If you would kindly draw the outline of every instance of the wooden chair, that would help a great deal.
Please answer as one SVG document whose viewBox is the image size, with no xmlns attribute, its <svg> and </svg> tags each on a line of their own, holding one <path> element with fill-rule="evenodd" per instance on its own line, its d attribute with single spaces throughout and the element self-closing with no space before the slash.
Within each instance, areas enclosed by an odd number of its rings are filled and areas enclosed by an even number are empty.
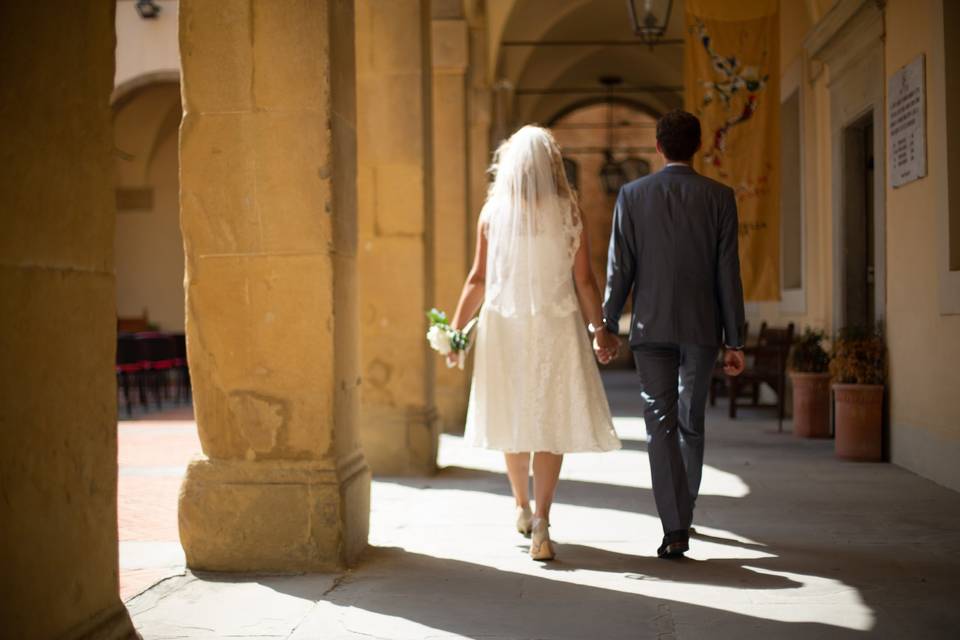
<svg viewBox="0 0 960 640">
<path fill-rule="evenodd" d="M 150 322 L 148 316 L 148 310 L 144 308 L 141 316 L 117 317 L 117 327 L 118 333 L 137 333 L 150 331 Z"/>
<path fill-rule="evenodd" d="M 785 327 L 770 327 L 764 322 L 761 326 L 756 345 L 746 347 L 744 351 L 748 359 L 748 366 L 740 376 L 726 378 L 730 398 L 729 415 L 731 419 L 736 418 L 738 406 L 746 406 L 737 403 L 745 394 L 751 400 L 750 407 L 770 407 L 778 409 L 778 418 L 782 421 L 784 414 L 784 399 L 786 384 L 786 369 L 787 357 L 793 341 L 794 333 L 794 324 L 790 323 Z M 759 401 L 760 385 L 766 383 L 777 393 L 777 404 L 761 405 Z"/>
</svg>

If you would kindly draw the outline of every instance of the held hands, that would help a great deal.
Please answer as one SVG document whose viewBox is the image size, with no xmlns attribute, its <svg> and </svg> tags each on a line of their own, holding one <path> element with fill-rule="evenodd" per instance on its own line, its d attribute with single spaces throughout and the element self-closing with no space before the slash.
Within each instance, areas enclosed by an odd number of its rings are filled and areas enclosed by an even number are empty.
<svg viewBox="0 0 960 640">
<path fill-rule="evenodd" d="M 743 350 L 725 348 L 723 356 L 723 370 L 726 375 L 731 376 L 738 376 L 744 371 L 745 365 L 745 358 Z"/>
<path fill-rule="evenodd" d="M 596 356 L 600 363 L 604 364 L 608 364 L 617 354 L 621 345 L 621 341 L 619 337 L 609 332 L 604 327 L 599 327 L 594 334 L 593 346 Z"/>
</svg>

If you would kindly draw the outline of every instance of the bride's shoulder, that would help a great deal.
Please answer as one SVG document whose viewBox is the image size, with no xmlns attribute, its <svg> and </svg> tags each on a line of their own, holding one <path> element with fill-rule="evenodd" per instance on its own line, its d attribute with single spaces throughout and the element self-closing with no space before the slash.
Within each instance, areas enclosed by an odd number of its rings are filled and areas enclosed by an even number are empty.
<svg viewBox="0 0 960 640">
<path fill-rule="evenodd" d="M 491 201 L 487 201 L 481 209 L 478 220 L 479 225 L 483 228 L 488 227 L 496 211 L 496 206 Z"/>
</svg>

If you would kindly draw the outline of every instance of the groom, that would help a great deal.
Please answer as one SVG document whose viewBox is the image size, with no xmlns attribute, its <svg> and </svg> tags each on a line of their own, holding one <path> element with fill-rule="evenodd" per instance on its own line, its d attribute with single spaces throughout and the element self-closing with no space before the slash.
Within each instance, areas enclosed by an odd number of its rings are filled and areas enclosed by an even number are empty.
<svg viewBox="0 0 960 640">
<path fill-rule="evenodd" d="M 723 345 L 723 369 L 729 375 L 739 375 L 744 369 L 744 309 L 738 252 L 738 217 L 733 189 L 696 173 L 689 163 L 701 144 L 700 120 L 686 111 L 674 110 L 657 120 L 656 147 L 667 163 L 663 170 L 622 187 L 615 207 L 609 251 L 604 314 L 605 334 L 616 336 L 618 321 L 628 296 L 632 293 L 633 307 L 629 340 L 646 405 L 645 416 L 654 497 L 665 534 L 657 556 L 665 558 L 682 556 L 688 549 L 694 505 L 698 495 L 703 462 L 705 405 L 718 349 Z M 601 361 L 609 360 L 614 342 L 599 334 L 594 346 Z"/>
</svg>

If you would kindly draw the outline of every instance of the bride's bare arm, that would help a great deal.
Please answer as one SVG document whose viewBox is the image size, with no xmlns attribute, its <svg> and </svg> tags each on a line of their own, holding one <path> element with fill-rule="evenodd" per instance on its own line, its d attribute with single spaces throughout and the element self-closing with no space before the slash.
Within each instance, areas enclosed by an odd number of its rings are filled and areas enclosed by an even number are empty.
<svg viewBox="0 0 960 640">
<path fill-rule="evenodd" d="M 456 311 L 451 322 L 452 326 L 456 329 L 462 329 L 478 312 L 483 302 L 485 290 L 485 277 L 487 242 L 483 221 L 478 223 L 476 249 L 473 264 L 464 284 Z"/>
<path fill-rule="evenodd" d="M 602 325 L 602 303 L 598 285 L 592 270 L 589 245 L 589 235 L 585 221 L 581 233 L 579 248 L 575 256 L 573 274 L 579 303 L 584 320 L 596 327 Z"/>
<path fill-rule="evenodd" d="M 594 345 L 602 362 L 608 361 L 615 353 L 619 346 L 619 338 L 613 335 L 609 335 L 604 326 L 601 294 L 591 266 L 589 243 L 589 235 L 585 220 L 582 227 L 579 249 L 575 256 L 574 262 L 573 275 L 581 312 L 584 318 L 596 331 Z"/>
</svg>

